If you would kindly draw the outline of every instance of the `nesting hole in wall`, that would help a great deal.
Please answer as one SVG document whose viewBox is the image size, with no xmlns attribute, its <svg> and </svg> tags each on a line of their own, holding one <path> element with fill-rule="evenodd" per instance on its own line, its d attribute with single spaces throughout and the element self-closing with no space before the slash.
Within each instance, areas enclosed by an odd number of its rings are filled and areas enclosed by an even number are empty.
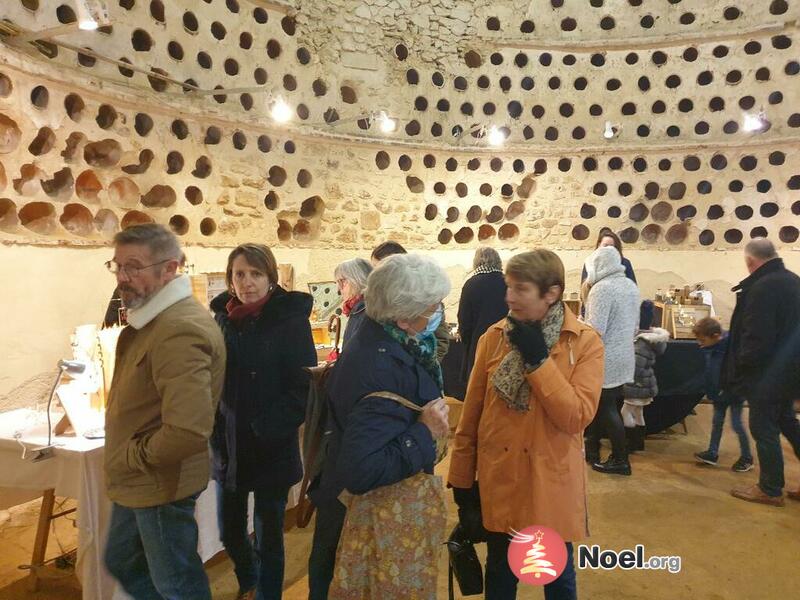
<svg viewBox="0 0 800 600">
<path fill-rule="evenodd" d="M 167 155 L 166 161 L 168 174 L 177 174 L 183 169 L 184 165 L 184 159 L 181 153 L 177 151 L 170 151 Z"/>
<path fill-rule="evenodd" d="M 117 164 L 121 158 L 122 152 L 120 144 L 116 140 L 110 139 L 106 139 L 99 141 L 86 144 L 84 148 L 84 161 L 91 166 L 101 168 L 108 168 Z"/>
<path fill-rule="evenodd" d="M 10 78 L 5 74 L 0 72 L 0 98 L 7 98 L 12 93 L 13 89 L 13 84 Z"/>
<path fill-rule="evenodd" d="M 743 233 L 738 229 L 729 229 L 724 232 L 724 238 L 727 243 L 732 244 L 737 244 L 741 242 L 743 238 Z"/>
<path fill-rule="evenodd" d="M 665 222 L 669 220 L 672 216 L 673 209 L 671 205 L 664 201 L 656 203 L 651 210 L 651 215 L 654 220 L 660 222 Z"/>
<path fill-rule="evenodd" d="M 19 211 L 19 220 L 22 225 L 32 232 L 42 235 L 51 235 L 57 231 L 57 226 L 56 211 L 54 206 L 47 202 L 31 202 L 22 207 Z"/>
<path fill-rule="evenodd" d="M 662 231 L 661 226 L 656 224 L 647 224 L 642 230 L 641 234 L 643 242 L 650 243 L 655 243 L 659 241 Z"/>
<path fill-rule="evenodd" d="M 672 225 L 665 234 L 665 240 L 672 245 L 677 245 L 682 243 L 688 238 L 688 226 L 683 223 Z"/>
<path fill-rule="evenodd" d="M 313 231 L 311 225 L 307 220 L 303 219 L 299 219 L 295 224 L 292 230 L 292 235 L 295 239 L 302 240 L 306 240 L 313 239 Z"/>
<path fill-rule="evenodd" d="M 83 145 L 86 141 L 86 137 L 81 133 L 77 132 L 72 132 L 66 140 L 65 149 L 61 152 L 61 156 L 68 162 L 72 162 L 75 158 Z"/>
<path fill-rule="evenodd" d="M 200 225 L 200 231 L 202 235 L 206 236 L 210 236 L 214 234 L 217 229 L 217 225 L 214 219 L 210 217 L 206 217 L 201 220 Z"/>
<path fill-rule="evenodd" d="M 682 221 L 686 221 L 695 217 L 697 213 L 696 207 L 692 205 L 686 205 L 681 207 L 677 211 L 677 217 Z"/>
<path fill-rule="evenodd" d="M 152 217 L 143 212 L 137 210 L 133 210 L 126 213 L 123 217 L 121 223 L 121 227 L 123 230 L 129 227 L 142 224 L 152 223 L 153 221 Z"/>
<path fill-rule="evenodd" d="M 508 241 L 516 239 L 519 235 L 519 228 L 514 224 L 510 223 L 506 223 L 499 228 L 498 233 L 498 238 L 503 241 Z"/>
<path fill-rule="evenodd" d="M 82 98 L 78 94 L 71 93 L 66 96 L 64 102 L 65 110 L 69 118 L 75 122 L 79 122 L 83 115 L 85 108 L 85 104 Z"/>
<path fill-rule="evenodd" d="M 155 184 L 144 196 L 141 197 L 141 203 L 148 208 L 165 208 L 173 205 L 176 200 L 176 194 L 174 190 L 171 186 L 159 184 Z"/>
<path fill-rule="evenodd" d="M 138 158 L 139 163 L 123 166 L 122 171 L 128 174 L 141 174 L 147 171 L 154 158 L 154 154 L 150 149 L 145 149 L 140 152 Z"/>
<path fill-rule="evenodd" d="M 297 182 L 300 187 L 305 188 L 309 187 L 311 184 L 313 179 L 311 174 L 308 170 L 304 169 L 299 169 L 297 177 Z"/>
<path fill-rule="evenodd" d="M 190 225 L 188 220 L 185 216 L 179 215 L 173 215 L 169 220 L 169 226 L 172 231 L 177 235 L 181 236 L 186 234 L 189 230 Z"/>
<path fill-rule="evenodd" d="M 453 234 L 449 229 L 445 228 L 440 231 L 437 237 L 438 242 L 441 244 L 448 244 L 452 240 Z"/>
<path fill-rule="evenodd" d="M 140 29 L 135 29 L 132 34 L 131 39 L 131 43 L 134 50 L 140 52 L 147 52 L 153 47 L 153 40 L 147 31 Z"/>
<path fill-rule="evenodd" d="M 195 164 L 195 168 L 192 172 L 192 175 L 197 178 L 204 178 L 208 177 L 211 173 L 212 169 L 212 164 L 210 159 L 206 156 L 202 156 L 197 159 Z"/>
<path fill-rule="evenodd" d="M 483 211 L 481 207 L 476 205 L 472 205 L 469 209 L 466 216 L 468 223 L 475 223 L 479 221 L 483 216 Z"/>
<path fill-rule="evenodd" d="M 61 200 L 67 199 L 71 196 L 74 184 L 73 176 L 71 170 L 67 167 L 65 167 L 54 173 L 52 178 L 47 180 L 42 179 L 40 183 L 43 190 L 50 197 Z"/>
<path fill-rule="evenodd" d="M 92 213 L 85 206 L 75 203 L 70 203 L 65 206 L 62 214 L 59 220 L 61 224 L 68 232 L 78 236 L 85 237 L 92 235 L 94 232 L 94 221 Z"/>
<path fill-rule="evenodd" d="M 48 106 L 49 100 L 49 92 L 47 88 L 40 85 L 33 88 L 31 92 L 30 99 L 33 106 L 39 109 L 44 109 Z"/>
<path fill-rule="evenodd" d="M 277 236 L 280 241 L 286 241 L 291 240 L 292 228 L 289 222 L 279 218 L 278 223 Z"/>
<path fill-rule="evenodd" d="M 629 227 L 622 230 L 619 234 L 620 238 L 624 243 L 629 244 L 633 244 L 637 242 L 640 235 L 638 230 L 634 227 Z"/>
<path fill-rule="evenodd" d="M 29 153 L 35 156 L 39 156 L 48 153 L 54 146 L 56 139 L 54 132 L 48 127 L 42 127 L 37 134 L 37 135 L 31 143 L 28 148 Z"/>
<path fill-rule="evenodd" d="M 306 199 L 302 202 L 299 214 L 304 218 L 316 218 L 321 216 L 325 207 L 324 201 L 318 196 L 313 196 Z"/>
<path fill-rule="evenodd" d="M 93 220 L 94 226 L 99 233 L 105 237 L 112 237 L 119 229 L 119 221 L 117 215 L 112 211 L 108 209 L 100 209 L 95 216 Z"/>
<path fill-rule="evenodd" d="M 783 226 L 779 231 L 779 238 L 781 242 L 786 243 L 795 243 L 798 239 L 798 228 L 794 226 Z"/>
<path fill-rule="evenodd" d="M 486 224 L 479 226 L 478 233 L 478 241 L 486 241 L 496 236 L 496 232 L 493 226 Z"/>
<path fill-rule="evenodd" d="M 247 138 L 244 132 L 240 131 L 236 131 L 232 137 L 232 144 L 235 150 L 245 150 L 247 143 Z"/>
<path fill-rule="evenodd" d="M 268 172 L 268 180 L 270 184 L 274 186 L 279 187 L 285 183 L 287 176 L 285 169 L 279 166 L 275 165 L 270 168 Z"/>
<path fill-rule="evenodd" d="M 448 207 L 446 214 L 446 220 L 448 223 L 452 223 L 458 220 L 460 216 L 460 210 L 456 207 Z"/>
<path fill-rule="evenodd" d="M 85 170 L 79 175 L 75 181 L 75 192 L 80 199 L 86 202 L 97 202 L 99 193 L 103 190 L 103 185 L 92 170 Z"/>
<path fill-rule="evenodd" d="M 462 244 L 471 242 L 474 237 L 474 233 L 472 229 L 468 227 L 462 227 L 454 234 L 453 238 L 457 243 Z"/>
<path fill-rule="evenodd" d="M 424 184 L 421 179 L 414 176 L 407 176 L 406 179 L 406 184 L 409 190 L 413 193 L 424 193 Z"/>
<path fill-rule="evenodd" d="M 426 206 L 424 214 L 426 220 L 432 221 L 437 217 L 438 213 L 438 207 L 434 204 L 431 203 Z"/>
<path fill-rule="evenodd" d="M 0 198 L 0 230 L 9 233 L 13 233 L 16 229 L 19 223 L 19 219 L 17 212 L 16 204 L 8 198 Z"/>
<path fill-rule="evenodd" d="M 637 203 L 630 208 L 629 215 L 630 219 L 636 222 L 642 222 L 648 218 L 649 214 L 649 210 L 647 206 L 641 203 Z"/>
</svg>

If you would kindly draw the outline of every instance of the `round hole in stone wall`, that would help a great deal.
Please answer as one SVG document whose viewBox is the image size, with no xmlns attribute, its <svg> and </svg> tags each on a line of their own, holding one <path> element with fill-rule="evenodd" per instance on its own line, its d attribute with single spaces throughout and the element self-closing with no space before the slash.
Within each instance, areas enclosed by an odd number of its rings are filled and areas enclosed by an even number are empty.
<svg viewBox="0 0 800 600">
<path fill-rule="evenodd" d="M 95 231 L 93 214 L 85 206 L 75 203 L 66 204 L 59 220 L 61 224 L 68 232 L 78 236 L 85 237 L 92 235 Z"/>
<path fill-rule="evenodd" d="M 660 225 L 650 223 L 642 229 L 641 235 L 644 242 L 649 243 L 654 243 L 658 242 L 661 235 L 662 229 Z"/>
<path fill-rule="evenodd" d="M 665 235 L 665 240 L 672 245 L 677 245 L 682 243 L 688 238 L 688 226 L 682 223 L 673 225 L 668 229 Z"/>
<path fill-rule="evenodd" d="M 446 220 L 448 223 L 452 223 L 458 220 L 459 216 L 460 216 L 460 212 L 457 207 L 449 207 L 446 212 Z"/>
<path fill-rule="evenodd" d="M 519 235 L 519 229 L 516 224 L 510 223 L 506 223 L 499 228 L 498 233 L 498 238 L 503 241 L 516 239 Z"/>
<path fill-rule="evenodd" d="M 185 190 L 184 194 L 187 201 L 191 204 L 195 206 L 202 204 L 203 200 L 203 194 L 201 189 L 195 186 L 188 186 Z"/>
<path fill-rule="evenodd" d="M 287 176 L 285 169 L 279 166 L 275 165 L 270 168 L 268 172 L 268 180 L 271 185 L 278 187 L 282 186 L 286 180 Z"/>
<path fill-rule="evenodd" d="M 700 233 L 699 238 L 699 243 L 704 246 L 708 246 L 713 244 L 715 240 L 715 235 L 713 231 L 709 230 L 705 230 Z"/>
<path fill-rule="evenodd" d="M 451 241 L 453 236 L 451 231 L 445 228 L 440 231 L 437 237 L 438 242 L 441 244 L 447 244 Z"/>
<path fill-rule="evenodd" d="M 286 220 L 278 219 L 278 225 L 277 236 L 280 241 L 286 241 L 291 238 L 292 228 L 290 224 Z"/>
<path fill-rule="evenodd" d="M 607 213 L 608 217 L 613 218 L 618 218 L 620 217 L 622 212 L 619 206 L 612 206 L 607 209 Z"/>
<path fill-rule="evenodd" d="M 651 215 L 654 220 L 660 222 L 666 222 L 671 218 L 672 214 L 672 207 L 668 202 L 662 201 L 657 203 L 652 207 L 651 211 Z"/>
<path fill-rule="evenodd" d="M 471 242 L 474 236 L 474 231 L 470 228 L 465 226 L 459 229 L 454 235 L 454 239 L 457 243 L 462 244 Z"/>
<path fill-rule="evenodd" d="M 186 11 L 183 15 L 182 19 L 184 27 L 189 33 L 195 33 L 198 31 L 199 25 L 198 21 L 195 15 L 191 11 Z"/>
<path fill-rule="evenodd" d="M 458 182 L 455 187 L 456 192 L 459 198 L 465 198 L 468 194 L 468 186 L 462 182 Z"/>
<path fill-rule="evenodd" d="M 722 218 L 724 215 L 724 210 L 722 206 L 717 204 L 714 204 L 708 207 L 707 216 L 710 220 L 716 220 Z"/>
<path fill-rule="evenodd" d="M 376 165 L 379 169 L 384 170 L 389 167 L 391 161 L 388 154 L 384 151 L 380 151 L 376 153 L 375 160 Z"/>
<path fill-rule="evenodd" d="M 695 217 L 697 213 L 697 209 L 692 205 L 687 205 L 680 207 L 677 211 L 677 216 L 681 221 L 685 221 L 691 219 Z"/>
<path fill-rule="evenodd" d="M 171 129 L 172 133 L 177 139 L 182 140 L 189 136 L 189 130 L 187 124 L 183 120 L 179 119 L 175 119 L 171 125 Z"/>
<path fill-rule="evenodd" d="M 131 39 L 131 43 L 134 50 L 140 52 L 147 52 L 153 47 L 153 40 L 147 31 L 140 29 L 135 29 L 132 34 Z"/>
<path fill-rule="evenodd" d="M 247 144 L 247 139 L 245 134 L 241 131 L 236 131 L 232 137 L 232 141 L 233 147 L 237 150 L 244 150 Z"/>
<path fill-rule="evenodd" d="M 475 223 L 480 220 L 483 216 L 483 210 L 478 205 L 474 205 L 469 208 L 466 216 L 468 223 Z"/>
<path fill-rule="evenodd" d="M 741 242 L 743 238 L 743 234 L 740 230 L 736 229 L 729 229 L 724 232 L 724 240 L 730 244 L 737 244 Z"/>
<path fill-rule="evenodd" d="M 131 180 L 125 177 L 121 177 L 113 181 L 108 188 L 108 197 L 112 204 L 125 208 L 135 207 L 140 199 L 140 192 L 138 186 Z"/>
<path fill-rule="evenodd" d="M 746 205 L 743 205 L 736 207 L 735 212 L 736 217 L 741 220 L 749 220 L 753 215 L 753 211 L 752 207 Z"/>
<path fill-rule="evenodd" d="M 590 233 L 589 228 L 582 224 L 574 226 L 571 232 L 572 237 L 576 240 L 581 241 L 588 239 Z"/>
<path fill-rule="evenodd" d="M 525 206 L 523 202 L 517 200 L 511 203 L 507 209 L 505 216 L 507 220 L 512 220 L 524 214 L 525 210 Z"/>
<path fill-rule="evenodd" d="M 484 224 L 479 227 L 478 232 L 478 241 L 484 241 L 493 238 L 496 234 L 494 227 L 488 224 Z"/>
<path fill-rule="evenodd" d="M 47 107 L 49 102 L 49 92 L 47 88 L 40 85 L 33 88 L 30 95 L 30 99 L 33 106 L 39 109 L 43 109 Z"/>
<path fill-rule="evenodd" d="M 475 50 L 470 50 L 465 53 L 464 58 L 465 64 L 470 68 L 479 68 L 483 62 L 481 56 Z"/>
<path fill-rule="evenodd" d="M 406 184 L 409 190 L 413 193 L 424 193 L 424 184 L 421 179 L 413 176 L 407 176 L 406 179 Z"/>
<path fill-rule="evenodd" d="M 779 231 L 779 238 L 781 242 L 786 243 L 795 243 L 798 239 L 799 232 L 797 227 L 793 226 L 782 226 Z"/>
<path fill-rule="evenodd" d="M 639 238 L 639 231 L 634 227 L 629 227 L 622 230 L 619 234 L 620 238 L 624 243 L 628 244 L 632 244 L 637 242 Z"/>
<path fill-rule="evenodd" d="M 419 76 L 418 72 L 414 69 L 409 69 L 406 73 L 406 78 L 407 82 L 411 85 L 415 85 L 419 83 Z"/>
<path fill-rule="evenodd" d="M 195 164 L 195 168 L 192 172 L 192 175 L 197 178 L 204 178 L 208 177 L 211 173 L 212 169 L 212 164 L 209 158 L 205 156 L 202 156 L 197 159 Z"/>
<path fill-rule="evenodd" d="M 74 184 L 71 168 L 65 167 L 54 173 L 51 179 L 47 180 L 42 177 L 39 180 L 42 190 L 50 197 L 60 200 L 66 200 L 71 196 Z M 21 171 L 22 178 L 13 182 L 19 194 L 30 195 L 30 191 L 25 186 L 26 183 L 33 183 L 33 181 L 26 176 L 25 167 L 33 167 L 33 173 L 34 177 L 38 176 L 37 169 L 34 165 L 24 165 Z"/>
<path fill-rule="evenodd" d="M 42 127 L 30 144 L 28 148 L 29 153 L 35 156 L 43 155 L 52 150 L 56 140 L 54 132 L 48 127 Z"/>
<path fill-rule="evenodd" d="M 502 208 L 498 206 L 493 206 L 487 215 L 486 220 L 490 223 L 495 223 L 500 221 L 504 217 L 504 212 Z"/>
<path fill-rule="evenodd" d="M 480 193 L 485 196 L 490 196 L 492 193 L 492 188 L 491 184 L 487 183 L 484 183 L 480 185 L 479 190 Z"/>
<path fill-rule="evenodd" d="M 183 157 L 181 153 L 177 151 L 172 151 L 167 154 L 166 163 L 167 161 L 167 174 L 174 174 L 179 173 L 183 169 L 184 165 L 184 161 Z"/>
<path fill-rule="evenodd" d="M 176 200 L 176 195 L 174 189 L 168 185 L 156 184 L 144 195 L 141 198 L 141 203 L 148 208 L 165 208 L 173 205 Z"/>
<path fill-rule="evenodd" d="M 325 205 L 323 200 L 318 196 L 313 196 L 306 199 L 302 202 L 299 214 L 302 217 L 307 219 L 320 217 L 324 211 Z"/>
<path fill-rule="evenodd" d="M 280 204 L 279 197 L 274 190 L 270 190 L 264 197 L 264 206 L 269 210 L 276 210 Z"/>
<path fill-rule="evenodd" d="M 312 182 L 312 175 L 308 170 L 304 169 L 299 169 L 297 177 L 297 181 L 298 185 L 302 188 L 306 188 L 310 186 Z"/>
<path fill-rule="evenodd" d="M 119 221 L 117 215 L 112 211 L 108 209 L 100 209 L 94 217 L 93 222 L 96 229 L 100 234 L 106 237 L 112 237 L 119 229 Z"/>
<path fill-rule="evenodd" d="M 636 222 L 641 222 L 647 219 L 649 213 L 649 209 L 645 205 L 641 203 L 637 203 L 630 208 L 629 215 L 630 219 Z"/>
<path fill-rule="evenodd" d="M 423 165 L 427 168 L 434 168 L 436 165 L 436 159 L 434 155 L 430 154 L 426 154 L 423 158 Z"/>
<path fill-rule="evenodd" d="M 596 207 L 587 203 L 583 203 L 580 209 L 580 214 L 581 218 L 586 219 L 590 219 L 595 217 L 597 211 Z"/>
<path fill-rule="evenodd" d="M 650 181 L 645 186 L 645 197 L 652 200 L 657 198 L 660 192 L 660 187 L 658 183 Z"/>
<path fill-rule="evenodd" d="M 436 182 L 433 187 L 433 189 L 434 193 L 439 194 L 444 194 L 446 191 L 446 185 L 442 182 Z"/>
<path fill-rule="evenodd" d="M 102 184 L 92 170 L 88 169 L 80 174 L 75 181 L 75 191 L 78 197 L 83 201 L 93 203 L 98 201 L 98 195 L 103 189 Z"/>
<path fill-rule="evenodd" d="M 109 139 L 105 139 L 100 141 L 86 144 L 84 148 L 84 159 L 90 166 L 103 168 L 115 166 L 120 159 L 122 153 L 120 145 L 116 140 Z"/>
<path fill-rule="evenodd" d="M 32 232 L 43 235 L 50 235 L 56 232 L 57 228 L 56 212 L 54 206 L 47 202 L 32 202 L 27 204 L 20 209 L 18 214 L 20 223 Z"/>
<path fill-rule="evenodd" d="M 209 236 L 213 235 L 216 231 L 217 227 L 216 223 L 213 218 L 209 217 L 201 219 L 200 226 L 200 230 L 201 234 L 205 236 Z"/>
<path fill-rule="evenodd" d="M 435 219 L 438 214 L 438 207 L 434 204 L 428 204 L 425 209 L 425 218 L 430 221 Z"/>
<path fill-rule="evenodd" d="M 411 169 L 413 163 L 411 158 L 407 155 L 403 154 L 398 159 L 398 164 L 399 168 L 403 171 L 407 171 Z"/>
<path fill-rule="evenodd" d="M 187 218 L 181 215 L 173 215 L 169 220 L 169 226 L 172 231 L 177 235 L 181 236 L 186 234 L 189 230 L 189 222 Z"/>
</svg>

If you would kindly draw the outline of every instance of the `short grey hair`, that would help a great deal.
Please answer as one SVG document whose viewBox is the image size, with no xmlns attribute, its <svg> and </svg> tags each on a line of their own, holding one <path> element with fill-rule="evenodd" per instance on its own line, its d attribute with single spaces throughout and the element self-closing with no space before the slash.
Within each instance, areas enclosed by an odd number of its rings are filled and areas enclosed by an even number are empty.
<svg viewBox="0 0 800 600">
<path fill-rule="evenodd" d="M 762 237 L 758 237 L 751 240 L 745 247 L 745 254 L 754 258 L 760 261 L 768 261 L 778 257 L 777 251 L 773 243 L 767 239 Z"/>
<path fill-rule="evenodd" d="M 432 305 L 439 303 L 447 296 L 451 288 L 449 279 L 444 269 L 431 258 L 412 253 L 388 256 L 373 270 L 368 279 L 365 296 L 366 310 L 369 317 L 379 322 L 411 321 L 424 315 Z"/>
<path fill-rule="evenodd" d="M 485 247 L 480 247 L 476 250 L 473 261 L 473 269 L 483 266 L 500 270 L 502 270 L 502 261 L 498 252 L 494 248 L 483 246 Z"/>
<path fill-rule="evenodd" d="M 182 262 L 184 256 L 177 238 L 171 231 L 162 225 L 153 223 L 133 225 L 121 231 L 114 236 L 113 240 L 114 246 L 127 245 L 136 245 L 147 246 L 153 258 L 167 260 L 172 259 Z"/>
<path fill-rule="evenodd" d="M 372 265 L 366 260 L 362 258 L 355 258 L 341 263 L 335 268 L 334 275 L 337 279 L 344 279 L 350 282 L 354 286 L 356 293 L 361 294 L 366 288 L 368 277 L 372 270 Z"/>
</svg>

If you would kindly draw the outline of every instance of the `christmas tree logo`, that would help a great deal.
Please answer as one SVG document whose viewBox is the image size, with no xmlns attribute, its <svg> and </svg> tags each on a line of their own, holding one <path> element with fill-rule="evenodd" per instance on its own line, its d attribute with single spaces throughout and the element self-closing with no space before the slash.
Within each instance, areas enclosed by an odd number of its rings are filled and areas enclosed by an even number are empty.
<svg viewBox="0 0 800 600">
<path fill-rule="evenodd" d="M 531 585 L 540 586 L 548 584 L 556 580 L 565 569 L 567 562 L 567 555 L 565 543 L 557 532 L 549 528 L 541 526 L 530 526 L 519 532 L 513 530 L 513 535 L 508 551 L 509 566 L 521 582 Z"/>
</svg>

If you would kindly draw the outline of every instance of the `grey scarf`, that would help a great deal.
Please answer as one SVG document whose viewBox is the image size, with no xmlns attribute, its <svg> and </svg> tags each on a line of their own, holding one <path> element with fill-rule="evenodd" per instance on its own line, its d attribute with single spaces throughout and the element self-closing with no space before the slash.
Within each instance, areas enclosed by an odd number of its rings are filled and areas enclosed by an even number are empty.
<svg viewBox="0 0 800 600">
<path fill-rule="evenodd" d="M 524 376 L 539 367 L 537 366 L 527 365 L 519 351 L 512 345 L 510 352 L 505 356 L 492 376 L 492 383 L 499 395 L 511 409 L 524 413 L 530 409 L 531 388 Z M 545 342 L 550 352 L 559 339 L 564 320 L 564 304 L 559 301 L 552 306 L 541 322 Z M 513 329 L 513 325 L 507 321 L 504 330 L 508 332 Z"/>
</svg>

